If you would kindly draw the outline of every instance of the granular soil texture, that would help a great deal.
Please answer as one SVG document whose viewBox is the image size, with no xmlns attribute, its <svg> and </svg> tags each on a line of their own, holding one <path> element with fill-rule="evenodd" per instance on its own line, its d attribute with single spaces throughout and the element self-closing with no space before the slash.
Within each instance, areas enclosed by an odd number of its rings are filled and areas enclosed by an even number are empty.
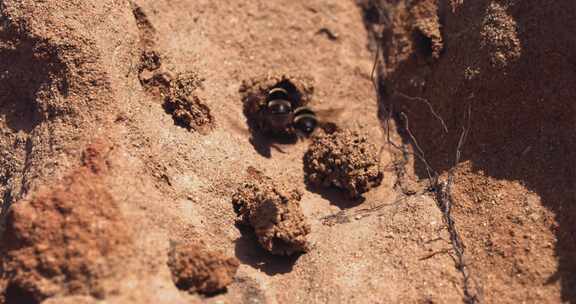
<svg viewBox="0 0 576 304">
<path fill-rule="evenodd" d="M 195 73 L 178 74 L 175 79 L 170 81 L 168 92 L 163 105 L 164 109 L 173 116 L 175 124 L 190 130 L 199 131 L 205 131 L 213 125 L 214 119 L 210 112 L 210 108 L 203 103 L 195 91 L 202 86 L 202 82 Z"/>
<path fill-rule="evenodd" d="M 374 187 L 379 186 L 383 178 L 383 172 L 380 166 L 378 156 L 378 150 L 375 145 L 370 143 L 367 137 L 358 132 L 347 129 L 343 129 L 330 133 L 321 132 L 313 138 L 313 142 L 304 156 L 304 168 L 307 182 L 317 188 L 334 186 L 344 190 L 352 198 L 357 198 Z"/>
<path fill-rule="evenodd" d="M 140 82 L 142 86 L 150 91 L 150 93 L 159 95 L 161 91 L 162 93 L 170 84 L 170 75 L 169 75 L 161 70 L 162 64 L 162 60 L 160 55 L 156 51 L 149 50 L 141 52 L 143 53 L 140 56 L 140 61 L 138 67 L 138 75 Z M 154 89 L 158 90 L 158 92 L 154 93 Z"/>
<path fill-rule="evenodd" d="M 398 123 L 406 144 L 411 144 L 416 157 L 414 170 L 419 177 L 427 177 L 430 169 L 442 173 L 454 168 L 454 217 L 464 240 L 472 274 L 483 288 L 483 300 L 487 302 L 544 302 L 576 301 L 576 252 L 575 207 L 576 169 L 572 164 L 576 158 L 576 136 L 573 131 L 576 121 L 574 52 L 576 44 L 575 2 L 568 0 L 545 3 L 534 1 L 480 1 L 365 1 L 365 22 L 380 43 L 382 58 L 379 76 L 381 108 Z M 422 27 L 441 28 L 441 39 L 421 32 Z M 435 41 L 442 42 L 442 51 L 435 57 Z M 483 229 L 490 229 L 491 235 L 484 235 Z M 462 164 L 455 165 L 457 153 Z"/>
<path fill-rule="evenodd" d="M 239 261 L 235 258 L 226 256 L 221 252 L 209 250 L 204 243 L 200 242 L 196 244 L 188 243 L 180 243 L 172 244 L 169 254 L 168 264 L 175 284 L 178 288 L 192 293 L 196 292 L 207 295 L 213 295 L 216 293 L 225 291 L 227 286 L 231 284 L 239 266 Z"/>
<path fill-rule="evenodd" d="M 15 240 L 1 249 L 0 292 L 6 303 L 257 303 L 457 303 L 464 300 L 463 264 L 454 264 L 454 248 L 444 212 L 421 186 L 403 193 L 393 187 L 405 178 L 429 177 L 419 155 L 443 178 L 452 172 L 452 223 L 463 242 L 465 265 L 481 300 L 486 303 L 519 302 L 558 303 L 575 301 L 574 203 L 575 115 L 574 63 L 576 2 L 571 0 L 547 1 L 477 0 L 359 1 L 349 0 L 237 1 L 190 0 L 62 0 L 58 1 L 2 0 L 0 14 L 0 240 Z M 307 186 L 301 162 L 310 142 L 304 141 L 256 152 L 249 136 L 233 130 L 248 118 L 243 107 L 247 92 L 254 92 L 260 105 L 266 92 L 282 79 L 273 75 L 285 75 L 313 109 L 345 108 L 337 126 L 359 128 L 379 147 L 390 138 L 397 147 L 406 146 L 397 159 L 396 148 L 382 149 L 382 167 L 395 167 L 353 207 L 340 191 L 318 192 Z M 248 166 L 263 168 L 275 183 L 301 191 L 301 208 L 272 204 L 281 211 L 290 210 L 292 236 L 305 236 L 314 249 L 293 258 L 271 255 L 234 223 L 238 217 L 229 203 Z M 237 257 L 241 264 L 226 291 L 209 297 L 180 290 L 175 284 L 168 262 L 174 238 L 185 244 L 202 238 L 212 250 Z M 202 86 L 172 101 L 184 128 L 163 107 L 174 78 L 192 73 L 203 79 Z M 115 147 L 102 163 L 82 152 L 100 137 Z M 197 126 L 193 95 L 210 110 L 209 132 L 188 132 Z M 469 134 L 461 150 L 460 164 L 454 164 L 458 141 L 469 120 Z M 380 58 L 377 95 L 371 77 L 376 50 Z M 302 72 L 315 81 L 298 84 Z M 296 201 L 286 189 L 281 196 Z M 338 218 L 328 226 L 322 219 Z M 273 202 L 280 196 L 269 194 Z"/>
<path fill-rule="evenodd" d="M 252 227 L 261 246 L 266 250 L 275 255 L 291 255 L 308 251 L 309 247 L 306 237 L 310 232 L 310 227 L 304 216 L 300 205 L 301 193 L 296 190 L 289 189 L 285 186 L 274 183 L 269 177 L 261 176 L 261 177 L 248 182 L 239 188 L 233 196 L 232 202 L 240 223 Z"/>
<path fill-rule="evenodd" d="M 104 185 L 101 174 L 107 169 L 101 154 L 106 148 L 99 145 L 91 147 L 84 152 L 84 165 L 52 188 L 43 187 L 30 198 L 15 202 L 7 215 L 6 230 L 1 241 L 0 252 L 1 278 L 6 287 L 3 296 L 6 303 L 40 303 L 45 299 L 54 295 L 83 294 L 101 297 L 102 291 L 99 280 L 114 274 L 130 243 L 130 231 L 120 215 L 117 204 Z"/>
</svg>

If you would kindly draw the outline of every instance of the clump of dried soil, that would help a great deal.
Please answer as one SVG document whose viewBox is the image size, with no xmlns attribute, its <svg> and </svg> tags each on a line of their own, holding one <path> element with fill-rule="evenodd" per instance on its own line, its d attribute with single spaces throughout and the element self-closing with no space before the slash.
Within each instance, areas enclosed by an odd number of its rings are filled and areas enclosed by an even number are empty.
<svg viewBox="0 0 576 304">
<path fill-rule="evenodd" d="M 355 131 L 344 129 L 329 133 L 321 133 L 317 136 L 313 138 L 313 142 L 310 146 L 304 157 L 304 169 L 308 183 L 316 187 L 328 187 L 335 186 L 347 191 L 348 195 L 352 198 L 357 198 L 362 194 L 379 185 L 383 178 L 383 173 L 379 165 L 378 150 L 375 146 L 368 141 L 367 137 L 362 135 Z"/>
<path fill-rule="evenodd" d="M 506 11 L 507 8 L 497 2 L 491 2 L 488 6 L 482 24 L 480 44 L 482 48 L 487 50 L 491 65 L 494 67 L 505 67 L 520 57 L 522 52 L 521 43 L 519 39 L 516 20 Z"/>
<path fill-rule="evenodd" d="M 158 97 L 163 98 L 163 106 L 167 113 L 172 115 L 175 124 L 189 130 L 198 131 L 204 131 L 208 128 L 213 125 L 214 119 L 209 108 L 201 99 L 197 93 L 197 89 L 202 88 L 202 81 L 197 74 L 192 72 L 182 73 L 175 76 L 164 68 L 162 64 L 162 58 L 158 52 L 151 50 L 147 50 L 142 52 L 139 65 L 139 79 L 143 88 L 152 95 Z"/>
<path fill-rule="evenodd" d="M 169 258 L 168 265 L 171 271 L 174 282 L 179 289 L 191 292 L 198 292 L 203 294 L 210 295 L 225 290 L 228 285 L 231 284 L 239 266 L 238 260 L 232 257 L 227 257 L 222 252 L 208 250 L 203 243 L 195 244 L 178 243 L 173 245 L 169 254 Z"/>
<path fill-rule="evenodd" d="M 435 59 L 438 59 L 443 48 L 443 41 L 440 29 L 440 24 L 439 17 L 437 13 L 438 9 L 438 3 L 434 1 L 415 1 L 409 10 L 410 16 L 415 21 L 410 24 L 414 26 L 412 40 L 421 57 L 423 55 L 425 60 L 430 56 Z"/>
<path fill-rule="evenodd" d="M 409 1 L 382 1 L 360 0 L 356 2 L 363 8 L 366 25 L 371 31 L 375 38 L 381 40 L 385 56 L 383 58 L 386 64 L 381 67 L 391 71 L 397 68 L 404 60 L 414 59 L 420 64 L 430 63 L 440 58 L 441 54 L 445 49 L 445 40 L 441 32 L 442 24 L 438 12 L 445 9 L 440 6 L 439 1 L 431 0 Z M 411 85 L 417 84 L 412 80 Z"/>
<path fill-rule="evenodd" d="M 129 229 L 122 220 L 117 204 L 109 192 L 102 179 L 101 172 L 106 170 L 106 162 L 100 157 L 105 147 L 96 145 L 88 149 L 83 156 L 84 165 L 53 187 L 41 187 L 33 197 L 14 203 L 7 216 L 6 229 L 0 242 L 0 266 L 2 270 L 0 286 L 4 287 L 2 293 L 7 303 L 39 303 L 45 299 L 55 295 L 78 294 L 89 294 L 97 297 L 103 294 L 98 280 L 112 274 L 130 238 Z"/>
<path fill-rule="evenodd" d="M 268 93 L 271 89 L 279 87 L 285 89 L 288 93 L 288 98 L 291 103 L 293 109 L 307 104 L 311 101 L 314 91 L 313 81 L 311 77 L 303 75 L 293 75 L 277 74 L 251 79 L 243 82 L 239 90 L 241 94 L 243 103 L 243 110 L 248 122 L 248 124 L 252 131 L 265 133 L 276 131 L 267 126 L 264 114 L 266 110 Z M 291 127 L 280 132 L 284 135 L 294 135 L 294 131 Z"/>
<path fill-rule="evenodd" d="M 200 87 L 202 82 L 195 73 L 185 73 L 178 75 L 175 79 L 171 81 L 167 96 L 165 97 L 164 104 L 165 110 L 172 115 L 175 123 L 189 130 L 193 130 L 197 131 L 202 130 L 212 125 L 214 120 L 209 108 L 201 100 L 194 91 Z"/>
<path fill-rule="evenodd" d="M 276 184 L 269 178 L 261 176 L 261 178 L 255 179 L 242 185 L 233 196 L 232 201 L 240 223 L 253 228 L 262 247 L 273 254 L 278 255 L 291 255 L 308 251 L 308 245 L 306 237 L 310 232 L 310 226 L 306 221 L 300 205 L 301 193 L 295 189 L 289 190 L 285 186 Z"/>
<path fill-rule="evenodd" d="M 160 55 L 155 51 L 147 50 L 149 51 L 143 51 L 140 57 L 140 62 L 138 68 L 139 73 L 138 76 L 142 87 L 154 95 L 161 95 L 162 92 L 166 92 L 170 85 L 171 79 L 170 75 L 162 70 L 162 60 Z"/>
</svg>

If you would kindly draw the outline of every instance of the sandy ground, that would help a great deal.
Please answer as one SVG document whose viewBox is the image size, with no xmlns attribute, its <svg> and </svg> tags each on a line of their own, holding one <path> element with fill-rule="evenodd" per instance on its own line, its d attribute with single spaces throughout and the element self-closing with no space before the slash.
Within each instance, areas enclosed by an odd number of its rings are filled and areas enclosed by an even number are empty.
<svg viewBox="0 0 576 304">
<path fill-rule="evenodd" d="M 436 194 L 425 189 L 427 182 L 419 164 L 409 155 L 404 168 L 401 153 L 387 145 L 382 123 L 383 104 L 393 104 L 384 88 L 390 84 L 406 94 L 416 94 L 398 83 L 418 83 L 423 76 L 433 78 L 437 65 L 417 66 L 427 56 L 452 59 L 450 36 L 439 37 L 437 11 L 442 22 L 473 15 L 468 3 L 449 2 L 467 13 L 452 13 L 434 6 L 432 1 L 417 1 L 415 10 L 401 1 L 395 6 L 385 1 L 376 6 L 395 16 L 390 23 L 382 21 L 375 6 L 350 0 L 280 1 L 98 1 L 65 0 L 54 3 L 31 1 L 6 1 L 0 5 L 1 70 L 0 121 L 0 192 L 4 206 L 0 290 L 4 290 L 0 303 L 98 303 L 398 303 L 448 303 L 476 300 L 490 302 L 573 302 L 571 264 L 565 262 L 571 252 L 556 253 L 559 235 L 554 233 L 556 209 L 544 208 L 538 191 L 523 186 L 521 177 L 484 179 L 466 163 L 478 161 L 481 156 L 465 157 L 457 170 L 453 196 L 456 206 L 454 212 L 473 283 L 465 284 Z M 310 105 L 316 109 L 342 108 L 344 114 L 333 118 L 340 127 L 359 130 L 382 150 L 380 162 L 385 174 L 381 185 L 365 194 L 362 201 L 352 201 L 336 190 L 316 190 L 306 186 L 302 160 L 310 141 L 276 145 L 252 144 L 242 109 L 241 85 L 268 75 L 303 77 L 314 90 Z M 232 202 L 233 192 L 247 180 L 249 166 L 302 193 L 301 208 L 311 228 L 308 253 L 293 257 L 273 256 L 261 249 L 253 233 L 238 228 Z M 206 248 L 237 259 L 240 265 L 226 292 L 208 296 L 177 289 L 168 262 L 174 242 L 202 242 Z M 178 125 L 163 105 L 171 90 L 166 81 L 179 75 L 190 75 L 195 84 L 188 86 L 196 109 L 206 106 L 209 110 L 194 112 L 191 129 Z M 425 149 L 439 154 L 433 165 L 446 174 L 450 157 L 432 149 L 436 119 L 428 117 L 410 120 L 421 123 L 417 135 L 427 137 Z M 514 39 L 485 38 L 506 43 L 492 46 L 496 53 L 504 47 L 513 51 L 494 55 L 492 65 L 505 64 L 522 55 Z M 377 42 L 390 71 L 380 65 L 377 73 L 381 83 L 378 96 L 371 79 Z M 411 149 L 399 120 L 400 132 L 392 130 L 391 141 Z M 416 27 L 431 52 L 408 43 Z M 391 42 L 378 36 L 382 28 L 395 32 Z M 568 109 L 564 124 L 573 123 L 573 107 Z M 528 223 L 523 227 L 507 227 L 507 221 Z M 430 80 L 430 97 L 440 87 Z M 574 176 L 569 171 L 564 188 L 569 188 Z M 448 74 L 451 66 L 445 63 L 437 70 Z M 558 145 L 568 150 L 571 136 Z M 495 20 L 506 19 L 497 6 Z M 454 119 L 447 123 L 454 129 L 462 122 Z M 446 118 L 451 108 L 446 106 L 441 114 Z M 501 214 L 496 204 L 507 204 Z M 428 107 L 421 106 L 411 110 L 417 113 Z M 530 209 L 518 217 L 519 208 Z M 411 82 L 404 75 L 415 75 Z"/>
</svg>

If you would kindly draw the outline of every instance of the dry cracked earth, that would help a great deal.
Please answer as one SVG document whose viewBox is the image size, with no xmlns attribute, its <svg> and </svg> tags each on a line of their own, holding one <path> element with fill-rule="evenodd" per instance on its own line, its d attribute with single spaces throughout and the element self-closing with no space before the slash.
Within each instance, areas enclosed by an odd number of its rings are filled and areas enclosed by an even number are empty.
<svg viewBox="0 0 576 304">
<path fill-rule="evenodd" d="M 0 0 L 0 303 L 576 303 L 576 55 L 576 1 L 545 2 L 532 0 L 355 0 L 279 1 L 143 0 L 63 1 Z M 316 111 L 322 123 L 310 137 L 282 138 L 262 131 L 267 93 L 273 87 L 282 87 L 293 105 L 305 105 Z"/>
</svg>

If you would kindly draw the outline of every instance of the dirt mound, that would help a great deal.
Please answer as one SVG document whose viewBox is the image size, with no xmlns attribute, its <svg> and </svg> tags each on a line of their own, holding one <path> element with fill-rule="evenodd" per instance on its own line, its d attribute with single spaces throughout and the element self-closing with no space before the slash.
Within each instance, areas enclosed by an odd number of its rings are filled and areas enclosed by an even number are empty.
<svg viewBox="0 0 576 304">
<path fill-rule="evenodd" d="M 466 244 L 467 260 L 472 267 L 476 282 L 481 285 L 487 299 L 494 299 L 506 295 L 509 302 L 519 302 L 528 298 L 540 303 L 551 299 L 544 288 L 540 287 L 538 283 L 549 279 L 542 274 L 555 273 L 557 264 L 549 261 L 554 255 L 554 244 L 556 240 L 549 228 L 554 226 L 554 216 L 550 211 L 542 208 L 539 195 L 526 190 L 520 182 L 514 181 L 498 180 L 487 177 L 485 172 L 474 170 L 471 162 L 467 161 L 455 168 L 454 175 L 455 184 L 452 193 L 452 199 L 455 203 L 453 214 L 456 218 L 462 241 Z M 525 286 L 535 286 L 527 290 Z M 507 286 L 501 283 L 508 282 Z"/>
<path fill-rule="evenodd" d="M 483 288 L 486 302 L 513 301 L 539 301 L 551 298 L 560 287 L 564 300 L 574 300 L 576 236 L 573 223 L 576 213 L 573 195 L 576 176 L 573 166 L 567 166 L 575 157 L 576 137 L 571 130 L 576 123 L 575 89 L 571 83 L 575 77 L 573 52 L 576 32 L 572 15 L 576 14 L 576 4 L 569 0 L 546 4 L 533 1 L 487 1 L 379 1 L 377 6 L 366 6 L 367 26 L 372 29 L 385 28 L 384 32 L 373 36 L 381 39 L 382 59 L 380 78 L 381 111 L 395 120 L 406 144 L 411 144 L 416 155 L 415 170 L 419 177 L 428 179 L 430 171 L 444 172 L 454 167 L 455 160 L 468 161 L 467 169 L 455 170 L 454 190 L 469 189 L 468 196 L 456 195 L 454 211 L 456 223 L 462 228 L 469 259 L 486 262 L 472 263 L 472 271 Z M 435 54 L 434 36 L 426 35 L 427 39 L 417 39 L 422 23 L 441 28 L 443 49 L 439 57 L 423 61 L 422 54 Z M 541 215 L 537 221 L 526 220 L 526 207 Z M 541 246 L 540 240 L 550 241 L 556 252 Z M 518 236 L 520 228 L 531 232 L 527 239 Z M 480 222 L 493 232 L 490 237 L 483 234 Z M 546 265 L 554 265 L 558 257 L 557 275 Z M 499 246 L 500 253 L 494 254 L 494 246 Z M 498 286 L 516 286 L 506 290 Z M 554 221 L 548 210 L 556 213 Z M 503 195 L 510 199 L 501 201 Z M 514 251 L 518 257 L 510 257 Z"/>
<path fill-rule="evenodd" d="M 480 35 L 480 47 L 488 53 L 490 64 L 495 68 L 503 68 L 511 64 L 521 56 L 522 52 L 522 48 L 518 34 L 518 25 L 514 17 L 507 12 L 507 5 L 496 2 L 490 2 L 486 8 L 485 15 L 482 21 Z M 472 74 L 470 77 L 474 77 Z"/>
<path fill-rule="evenodd" d="M 316 187 L 329 187 L 334 186 L 346 191 L 350 198 L 356 198 L 380 184 L 383 178 L 383 173 L 379 165 L 378 150 L 374 144 L 370 143 L 366 137 L 355 131 L 345 129 L 334 132 L 330 134 L 322 133 L 314 138 L 312 143 L 304 156 L 304 170 L 306 174 L 307 182 Z"/>
<path fill-rule="evenodd" d="M 276 184 L 269 178 L 256 173 L 260 176 L 245 184 L 237 190 L 232 199 L 232 203 L 241 223 L 253 228 L 260 244 L 265 249 L 273 254 L 280 255 L 290 255 L 305 252 L 309 249 L 306 237 L 310 232 L 310 226 L 306 222 L 300 205 L 301 193 L 296 190 L 289 190 L 285 186 Z"/>
<path fill-rule="evenodd" d="M 222 253 L 208 250 L 205 244 L 183 244 L 179 243 L 172 245 L 169 255 L 168 265 L 171 271 L 174 282 L 179 289 L 188 291 L 192 293 L 197 292 L 208 295 L 212 295 L 218 292 L 224 291 L 232 282 L 239 265 L 238 259 L 227 257 Z"/>
<path fill-rule="evenodd" d="M 172 79 L 172 75 L 162 70 L 162 60 L 159 54 L 155 51 L 151 50 L 141 52 L 138 68 L 138 75 L 141 85 L 152 95 L 160 97 L 163 95 L 168 95 Z"/>
<path fill-rule="evenodd" d="M 119 213 L 117 205 L 106 188 L 101 175 L 103 171 L 107 170 L 105 156 L 107 147 L 100 144 L 90 147 L 84 154 L 84 165 L 52 188 L 44 187 L 28 199 L 16 202 L 10 210 L 7 216 L 6 230 L 1 241 L 0 262 L 5 289 L 3 295 L 7 303 L 39 303 L 50 296 L 66 294 L 88 294 L 98 297 L 103 295 L 98 280 L 113 274 L 130 241 L 130 232 Z"/>
<path fill-rule="evenodd" d="M 210 112 L 210 108 L 204 104 L 198 95 L 196 91 L 202 87 L 202 81 L 197 74 L 193 72 L 181 73 L 175 76 L 171 72 L 162 67 L 162 60 L 160 56 L 156 51 L 151 50 L 147 50 L 142 53 L 138 69 L 140 83 L 151 95 L 163 101 L 163 107 L 168 114 L 172 115 L 175 124 L 192 131 L 206 131 L 212 127 L 214 123 L 214 119 Z"/>
<path fill-rule="evenodd" d="M 170 81 L 169 91 L 164 101 L 164 108 L 168 113 L 172 114 L 175 123 L 189 130 L 204 131 L 213 126 L 214 119 L 210 112 L 210 110 L 195 93 L 194 91 L 200 87 L 202 82 L 195 73 L 188 73 L 186 74 L 179 74 L 174 80 Z"/>
</svg>

